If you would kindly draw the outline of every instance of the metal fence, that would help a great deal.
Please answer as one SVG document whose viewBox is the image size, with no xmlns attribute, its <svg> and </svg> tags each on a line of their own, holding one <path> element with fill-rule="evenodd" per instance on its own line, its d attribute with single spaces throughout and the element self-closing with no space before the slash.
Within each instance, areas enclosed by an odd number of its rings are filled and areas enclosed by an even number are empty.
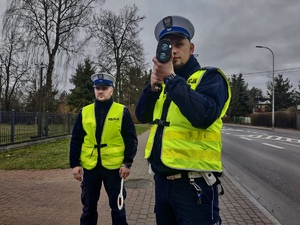
<svg viewBox="0 0 300 225">
<path fill-rule="evenodd" d="M 70 134 L 77 115 L 73 114 L 45 113 L 42 114 L 37 112 L 16 112 L 14 110 L 10 111 L 0 111 L 0 145 L 13 143 L 48 137 Z"/>
</svg>

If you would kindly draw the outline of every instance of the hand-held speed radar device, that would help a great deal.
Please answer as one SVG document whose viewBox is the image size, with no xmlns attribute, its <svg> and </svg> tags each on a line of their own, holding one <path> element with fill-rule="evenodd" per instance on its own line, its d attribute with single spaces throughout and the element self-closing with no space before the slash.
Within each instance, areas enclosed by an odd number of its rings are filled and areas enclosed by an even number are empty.
<svg viewBox="0 0 300 225">
<path fill-rule="evenodd" d="M 156 57 L 159 62 L 164 63 L 168 62 L 170 60 L 172 52 L 172 47 L 171 43 L 169 39 L 163 39 L 158 42 L 156 53 Z M 156 90 L 160 90 L 161 89 L 161 85 L 160 84 L 156 84 L 155 87 Z"/>
</svg>

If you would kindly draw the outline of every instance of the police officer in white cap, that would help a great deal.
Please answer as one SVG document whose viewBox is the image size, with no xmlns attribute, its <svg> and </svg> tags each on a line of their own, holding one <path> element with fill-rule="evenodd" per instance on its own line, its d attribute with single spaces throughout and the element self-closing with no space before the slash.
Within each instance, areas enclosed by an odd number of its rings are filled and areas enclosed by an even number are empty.
<svg viewBox="0 0 300 225">
<path fill-rule="evenodd" d="M 95 102 L 82 108 L 74 125 L 70 146 L 70 166 L 72 169 L 72 173 L 75 179 L 81 182 L 82 191 L 81 198 L 83 206 L 82 213 L 80 220 L 80 225 L 96 225 L 98 220 L 97 203 L 100 197 L 100 191 L 103 183 L 109 199 L 109 205 L 111 209 L 112 225 L 127 225 L 125 210 L 125 206 L 119 210 L 118 205 L 118 196 L 120 192 L 121 184 L 121 178 L 127 178 L 130 173 L 130 168 L 137 151 L 137 138 L 134 124 L 129 111 L 124 105 L 114 102 L 112 97 L 114 89 L 115 79 L 112 75 L 104 73 L 97 73 L 90 76 L 93 83 L 95 98 Z M 123 192 L 124 200 L 126 197 L 126 191 L 123 187 Z"/>
<path fill-rule="evenodd" d="M 145 88 L 141 95 L 136 108 L 136 115 L 139 122 L 152 124 L 145 150 L 145 156 L 148 160 L 154 173 L 156 202 L 155 209 L 157 225 L 168 225 L 199 224 L 204 225 L 221 224 L 221 219 L 219 213 L 218 189 L 217 187 L 220 182 L 218 178 L 222 171 L 222 164 L 221 160 L 222 148 L 221 135 L 222 119 L 228 108 L 231 96 L 230 86 L 226 77 L 220 69 L 212 67 L 201 67 L 194 55 L 194 45 L 191 41 L 194 36 L 194 25 L 187 19 L 180 16 L 167 16 L 157 23 L 155 30 L 155 36 L 157 40 L 168 39 L 171 43 L 172 48 L 171 59 L 166 62 L 161 62 L 154 56 L 153 61 L 153 68 L 149 84 Z M 158 83 L 162 88 L 156 88 Z"/>
<path fill-rule="evenodd" d="M 94 90 L 95 94 L 95 98 L 100 101 L 103 101 L 108 100 L 112 97 L 114 89 L 115 78 L 112 75 L 104 73 L 96 73 L 91 76 L 91 80 L 93 81 Z"/>
</svg>

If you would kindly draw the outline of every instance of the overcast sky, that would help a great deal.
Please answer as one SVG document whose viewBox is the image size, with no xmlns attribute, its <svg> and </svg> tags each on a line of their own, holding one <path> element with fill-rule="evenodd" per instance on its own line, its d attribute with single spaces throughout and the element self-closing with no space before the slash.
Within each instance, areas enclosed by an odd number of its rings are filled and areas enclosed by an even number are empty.
<svg viewBox="0 0 300 225">
<path fill-rule="evenodd" d="M 198 54 L 198 60 L 202 66 L 212 66 L 219 67 L 229 77 L 233 74 L 237 74 L 242 73 L 245 80 L 248 84 L 250 88 L 254 86 L 263 90 L 265 95 L 266 83 L 272 77 L 272 53 L 267 49 L 261 49 L 255 48 L 256 44 L 268 47 L 274 52 L 275 60 L 275 77 L 279 72 L 285 78 L 289 78 L 294 87 L 298 90 L 298 83 L 300 79 L 300 0 L 294 0 L 184 0 L 108 0 L 104 7 L 117 11 L 126 5 L 131 5 L 136 4 L 139 9 L 139 14 L 146 17 L 144 21 L 140 24 L 143 29 L 139 36 L 143 42 L 146 53 L 147 59 L 150 62 L 155 53 L 157 43 L 154 34 L 154 28 L 158 21 L 164 17 L 170 15 L 178 15 L 186 17 L 194 24 L 195 30 L 195 35 L 192 41 L 195 45 L 195 53 Z M 0 0 L 0 11 L 2 16 L 6 4 L 6 0 Z"/>
</svg>

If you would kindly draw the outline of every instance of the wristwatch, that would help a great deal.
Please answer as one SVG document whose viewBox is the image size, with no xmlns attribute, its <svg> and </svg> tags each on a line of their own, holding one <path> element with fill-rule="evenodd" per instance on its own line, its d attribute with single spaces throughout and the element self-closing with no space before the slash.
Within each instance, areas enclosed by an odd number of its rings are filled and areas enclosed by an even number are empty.
<svg viewBox="0 0 300 225">
<path fill-rule="evenodd" d="M 164 82 L 166 85 L 169 81 L 170 80 L 174 79 L 176 76 L 176 75 L 177 74 L 173 73 L 172 74 L 164 78 Z"/>
</svg>

